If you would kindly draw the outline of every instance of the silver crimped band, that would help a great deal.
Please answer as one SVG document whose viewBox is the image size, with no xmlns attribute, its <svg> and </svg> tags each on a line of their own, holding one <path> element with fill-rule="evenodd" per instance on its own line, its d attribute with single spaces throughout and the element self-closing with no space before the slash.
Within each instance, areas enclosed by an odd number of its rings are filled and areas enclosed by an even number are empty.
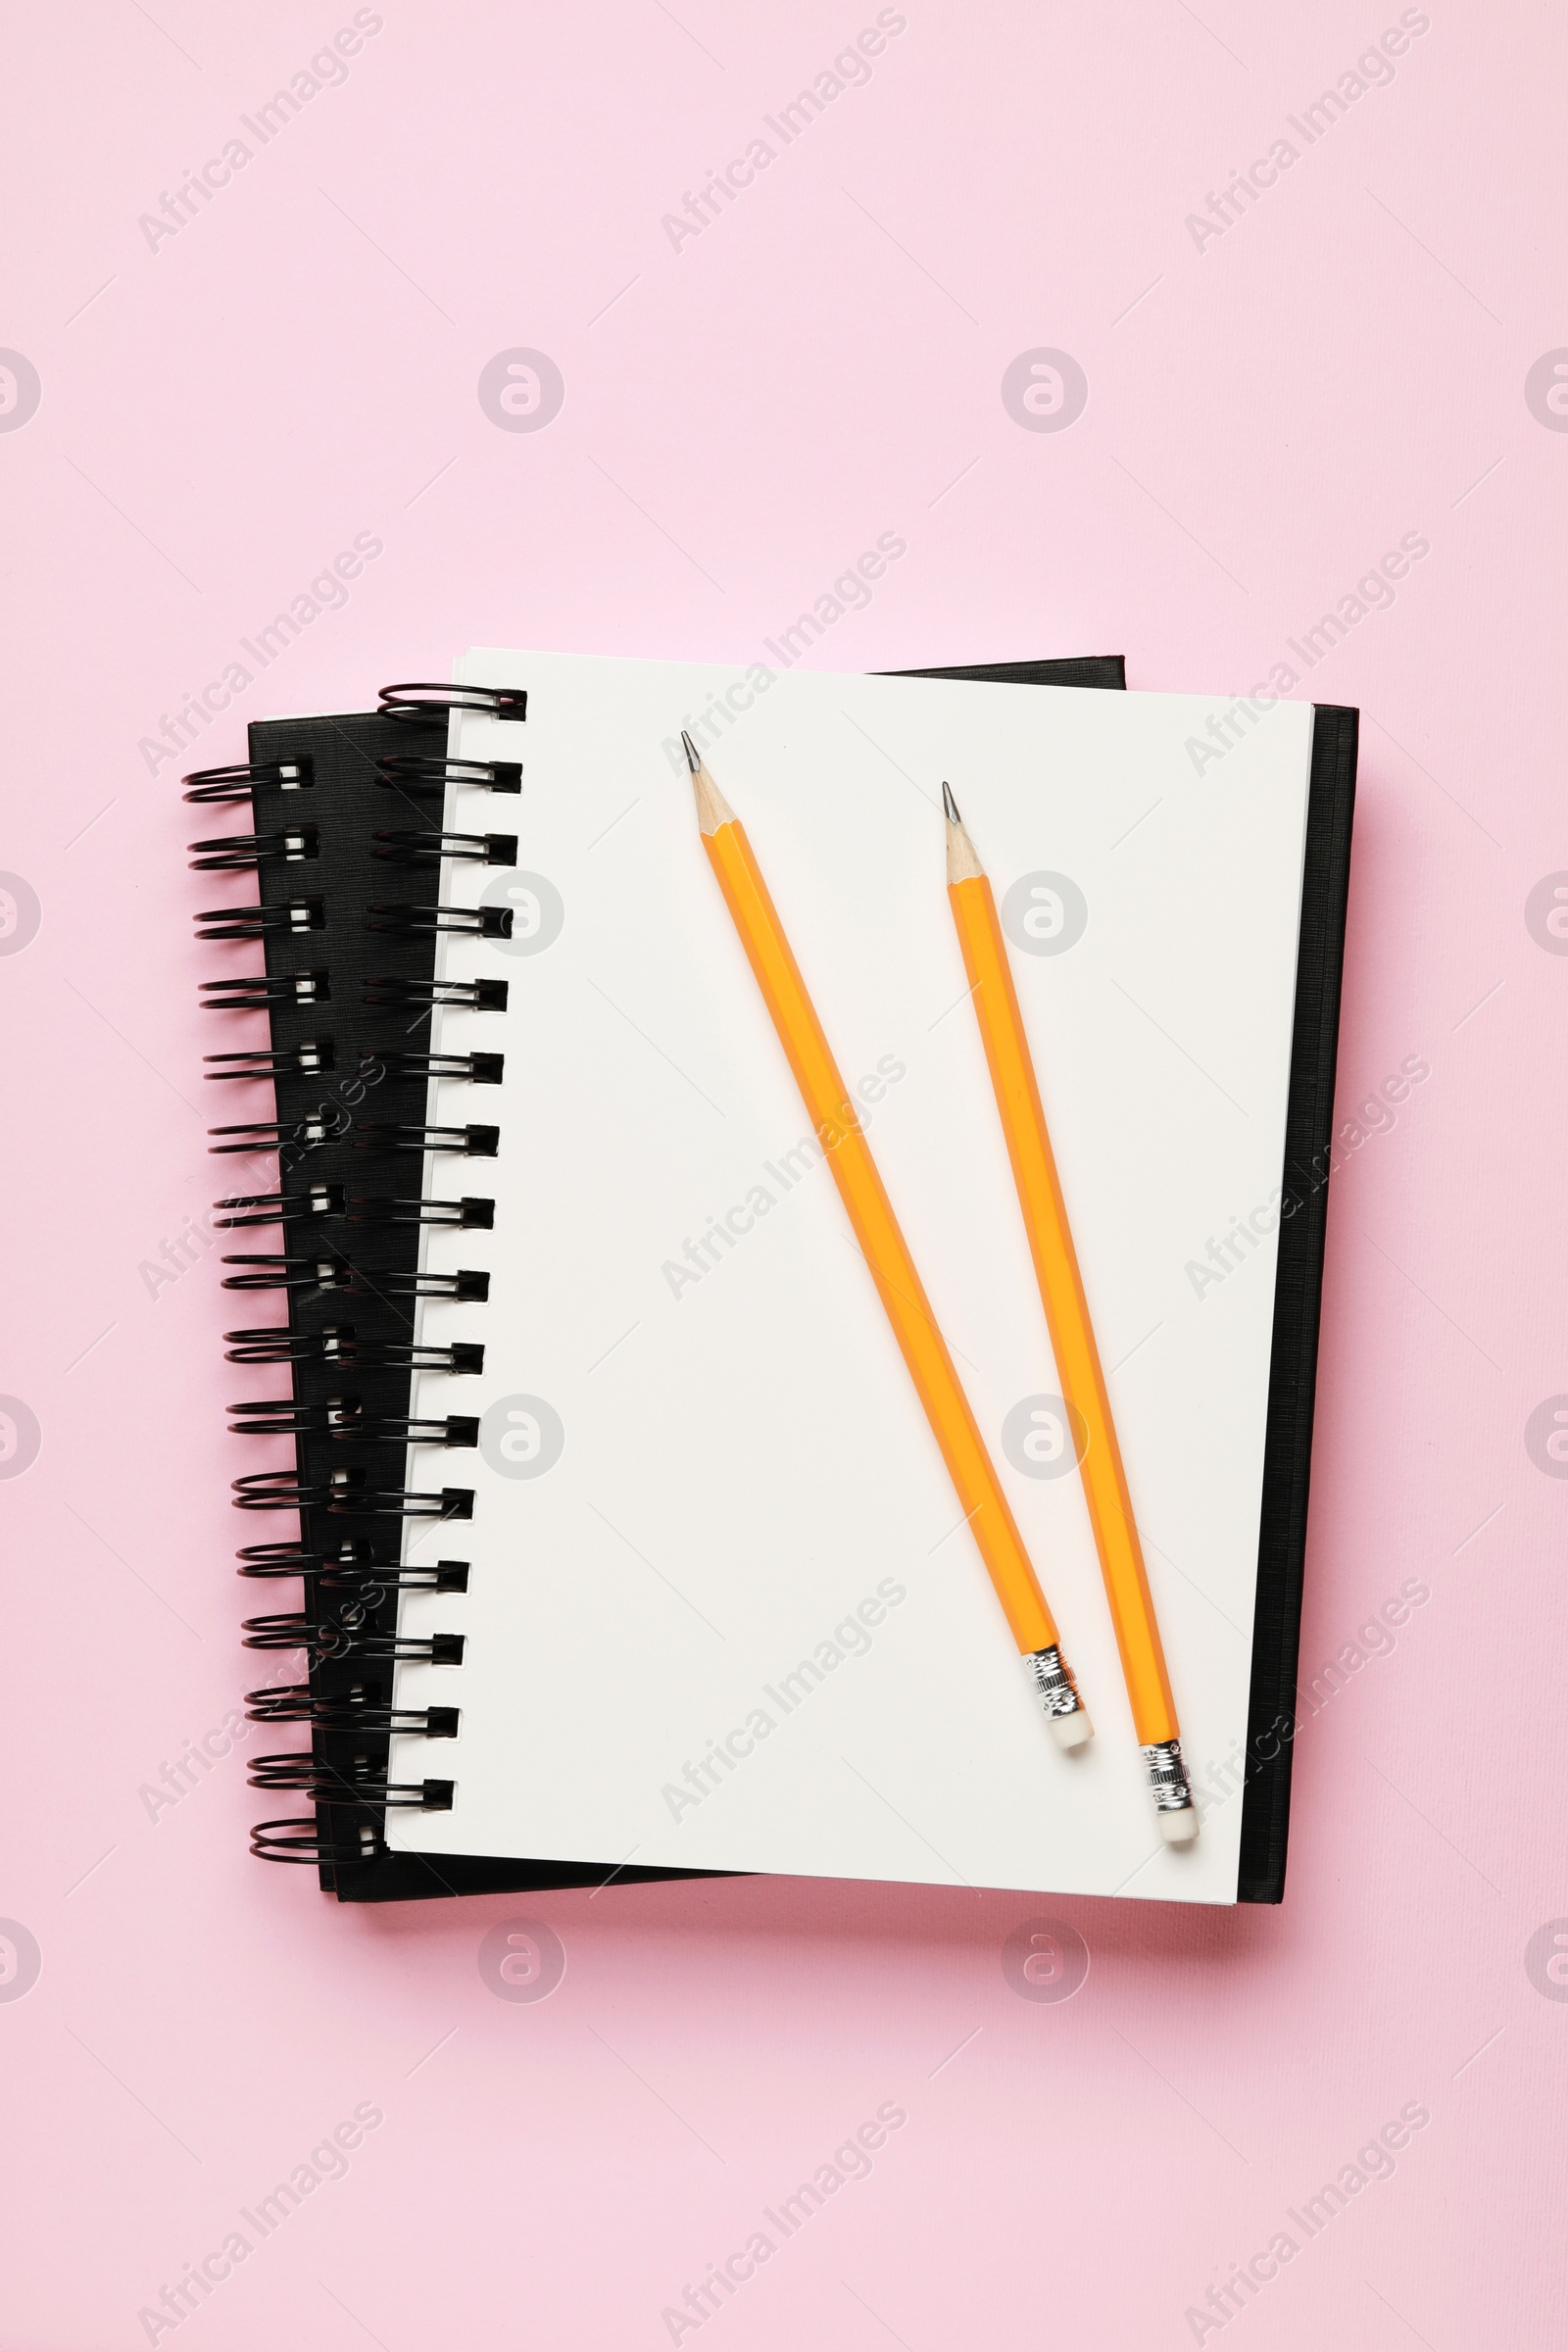
<svg viewBox="0 0 1568 2352">
<path fill-rule="evenodd" d="M 1149 1773 L 1152 1791 L 1156 1809 L 1161 1812 L 1174 1812 L 1192 1809 L 1193 1799 L 1179 1740 L 1144 1745 L 1143 1752 Z"/>
<path fill-rule="evenodd" d="M 1023 1661 L 1034 1689 L 1048 1717 L 1064 1717 L 1082 1711 L 1082 1703 L 1070 1671 L 1064 1663 L 1058 1646 L 1052 1645 L 1025 1655 Z"/>
</svg>

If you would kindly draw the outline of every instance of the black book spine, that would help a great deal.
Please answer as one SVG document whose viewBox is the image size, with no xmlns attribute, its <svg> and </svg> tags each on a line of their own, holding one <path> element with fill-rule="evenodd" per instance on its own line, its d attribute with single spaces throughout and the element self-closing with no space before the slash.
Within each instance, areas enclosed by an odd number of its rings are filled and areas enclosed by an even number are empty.
<svg viewBox="0 0 1568 2352">
<path fill-rule="evenodd" d="M 1237 1900 L 1242 1903 L 1279 1904 L 1284 1896 L 1294 1744 L 1299 1722 L 1297 1688 L 1320 1315 L 1333 1139 L 1334 1100 L 1358 749 L 1358 712 L 1352 708 L 1318 706 L 1314 717 L 1279 1238 Z"/>
</svg>

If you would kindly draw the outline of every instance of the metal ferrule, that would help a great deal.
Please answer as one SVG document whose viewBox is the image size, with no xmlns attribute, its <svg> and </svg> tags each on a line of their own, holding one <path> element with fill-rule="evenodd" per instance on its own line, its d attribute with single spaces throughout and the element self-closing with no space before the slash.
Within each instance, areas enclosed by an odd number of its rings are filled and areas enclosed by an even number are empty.
<svg viewBox="0 0 1568 2352">
<path fill-rule="evenodd" d="M 1178 1739 L 1167 1741 L 1144 1745 L 1143 1752 L 1149 1772 L 1151 1788 L 1156 1810 L 1163 1813 L 1191 1810 L 1194 1802 Z"/>
<path fill-rule="evenodd" d="M 1065 1717 L 1082 1711 L 1083 1704 L 1070 1672 L 1063 1660 L 1058 1646 L 1051 1645 L 1024 1656 L 1024 1664 L 1034 1690 L 1048 1718 Z"/>
</svg>

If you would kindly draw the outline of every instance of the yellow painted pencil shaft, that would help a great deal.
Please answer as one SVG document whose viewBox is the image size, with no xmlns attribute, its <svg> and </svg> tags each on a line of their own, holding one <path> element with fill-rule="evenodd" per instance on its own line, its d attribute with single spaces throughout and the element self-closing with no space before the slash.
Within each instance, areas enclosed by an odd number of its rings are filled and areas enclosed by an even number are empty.
<svg viewBox="0 0 1568 2352">
<path fill-rule="evenodd" d="M 1109 1402 L 1027 1040 L 990 881 L 982 872 L 950 883 L 949 892 L 1066 1405 L 1080 1417 L 1086 1443 L 1080 1471 L 1139 1740 L 1144 1745 L 1178 1739 L 1177 1717 Z"/>
<path fill-rule="evenodd" d="M 935 1319 L 860 1126 L 858 1111 L 843 1082 L 759 866 L 740 822 L 731 818 L 703 833 L 705 847 L 934 1435 L 1020 1651 L 1027 1655 L 1057 1644 L 1058 1635 L 1018 1530 Z"/>
</svg>

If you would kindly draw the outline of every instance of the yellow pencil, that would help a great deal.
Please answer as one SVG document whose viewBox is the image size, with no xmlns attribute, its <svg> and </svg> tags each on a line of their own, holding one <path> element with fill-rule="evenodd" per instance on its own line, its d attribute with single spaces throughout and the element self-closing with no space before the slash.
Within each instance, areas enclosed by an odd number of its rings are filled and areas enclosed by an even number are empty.
<svg viewBox="0 0 1568 2352">
<path fill-rule="evenodd" d="M 977 1544 L 1053 1732 L 1062 1747 L 1079 1747 L 1092 1736 L 1092 1726 L 1061 1654 L 1057 1631 L 866 1143 L 858 1109 L 843 1082 L 744 829 L 719 793 L 689 735 L 683 734 L 703 842 L 854 1230 Z"/>
<path fill-rule="evenodd" d="M 1144 1750 L 1160 1830 L 1169 1843 L 1186 1844 L 1198 1835 L 1198 1820 L 1181 1753 L 1177 1716 L 1110 1406 L 994 895 L 948 785 L 944 784 L 949 894 L 1050 1333 L 1064 1403 L 1086 1437 L 1080 1472 L 1139 1740 Z"/>
</svg>

